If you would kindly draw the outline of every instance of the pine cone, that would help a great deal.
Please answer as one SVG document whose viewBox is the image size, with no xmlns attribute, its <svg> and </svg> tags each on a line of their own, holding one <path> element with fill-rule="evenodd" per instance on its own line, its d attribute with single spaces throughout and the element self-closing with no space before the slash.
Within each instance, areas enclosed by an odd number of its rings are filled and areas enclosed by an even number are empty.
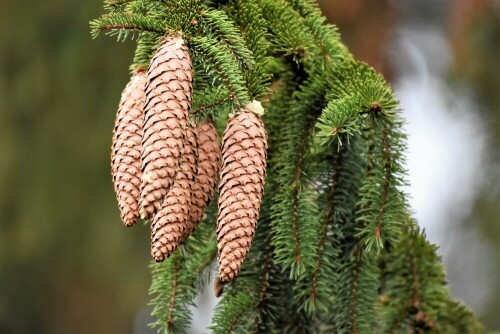
<svg viewBox="0 0 500 334">
<path fill-rule="evenodd" d="M 140 68 L 135 74 L 127 85 L 122 94 L 116 118 L 113 136 L 112 152 L 111 156 L 112 164 L 112 175 L 116 194 L 121 214 L 121 218 L 126 226 L 132 226 L 137 220 L 139 216 L 139 202 L 141 179 L 141 158 L 144 115 L 145 93 L 147 79 L 145 71 Z"/>
<path fill-rule="evenodd" d="M 184 231 L 185 232 L 189 215 L 189 209 L 191 205 L 191 200 L 193 185 L 196 173 L 196 167 L 198 163 L 197 148 L 198 142 L 196 129 L 188 127 L 186 133 L 186 143 L 182 157 L 182 162 L 174 183 L 164 201 L 160 210 L 155 215 L 152 221 L 152 241 L 151 245 L 152 257 L 156 262 L 160 262 L 171 255 L 181 242 Z"/>
<path fill-rule="evenodd" d="M 217 132 L 213 123 L 209 120 L 202 122 L 197 128 L 198 136 L 198 161 L 197 172 L 193 188 L 193 193 L 188 222 L 183 239 L 185 241 L 198 225 L 201 220 L 214 192 L 219 170 L 219 165 L 221 156 L 221 152 Z"/>
<path fill-rule="evenodd" d="M 192 89 L 192 65 L 185 41 L 179 37 L 167 37 L 154 55 L 147 72 L 148 84 L 146 95 L 145 115 L 142 160 L 142 185 L 141 190 L 140 213 L 142 218 L 149 218 L 160 208 L 163 201 L 174 181 L 179 165 L 184 145 L 184 139 L 191 101 Z"/>
<path fill-rule="evenodd" d="M 217 239 L 219 254 L 219 275 L 222 283 L 226 283 L 237 276 L 247 253 L 250 249 L 255 231 L 262 199 L 266 166 L 267 137 L 262 120 L 257 114 L 245 109 L 230 118 L 223 137 L 221 180 L 219 186 L 219 211 L 217 221 Z"/>
</svg>

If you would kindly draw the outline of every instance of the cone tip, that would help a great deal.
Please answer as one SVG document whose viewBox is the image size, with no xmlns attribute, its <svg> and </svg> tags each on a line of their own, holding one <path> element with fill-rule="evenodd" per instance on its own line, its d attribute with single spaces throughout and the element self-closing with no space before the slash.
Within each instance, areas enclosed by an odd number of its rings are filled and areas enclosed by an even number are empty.
<svg viewBox="0 0 500 334">
<path fill-rule="evenodd" d="M 134 71 L 134 75 L 137 75 L 143 73 L 147 70 L 145 67 L 141 66 L 137 66 L 134 70 L 133 73 Z"/>
<path fill-rule="evenodd" d="M 254 100 L 245 105 L 245 109 L 246 109 L 260 116 L 264 115 L 264 109 L 260 101 Z"/>
<path fill-rule="evenodd" d="M 214 293 L 217 298 L 221 296 L 224 290 L 224 284 L 221 280 L 220 277 L 218 277 L 215 279 L 214 286 Z"/>
</svg>

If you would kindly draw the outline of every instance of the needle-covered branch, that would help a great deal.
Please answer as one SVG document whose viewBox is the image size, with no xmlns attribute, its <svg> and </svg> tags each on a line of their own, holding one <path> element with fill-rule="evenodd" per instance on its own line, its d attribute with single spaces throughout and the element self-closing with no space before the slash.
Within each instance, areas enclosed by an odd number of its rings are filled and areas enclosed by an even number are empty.
<svg viewBox="0 0 500 334">
<path fill-rule="evenodd" d="M 91 22 L 92 35 L 95 39 L 101 32 L 105 32 L 111 36 L 117 36 L 118 41 L 124 41 L 131 33 L 138 32 L 149 32 L 164 35 L 168 27 L 157 20 L 141 14 L 133 13 L 114 13 L 101 16 L 101 17 Z"/>
</svg>

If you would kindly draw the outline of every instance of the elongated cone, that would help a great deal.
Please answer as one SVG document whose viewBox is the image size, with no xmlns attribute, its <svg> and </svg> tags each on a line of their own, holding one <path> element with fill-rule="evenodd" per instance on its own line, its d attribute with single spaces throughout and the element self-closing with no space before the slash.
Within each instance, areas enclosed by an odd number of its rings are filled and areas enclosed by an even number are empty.
<svg viewBox="0 0 500 334">
<path fill-rule="evenodd" d="M 148 82 L 146 98 L 142 161 L 142 178 L 140 208 L 141 217 L 146 219 L 151 217 L 160 207 L 175 179 L 179 166 L 184 144 L 184 139 L 192 95 L 192 63 L 184 39 L 178 37 L 167 37 L 156 52 L 147 71 Z"/>
<path fill-rule="evenodd" d="M 195 179 L 189 216 L 187 227 L 182 240 L 186 240 L 198 225 L 201 220 L 214 192 L 216 183 L 218 177 L 221 153 L 218 135 L 214 125 L 211 120 L 206 120 L 197 127 L 198 137 L 198 160 L 197 173 Z"/>
<path fill-rule="evenodd" d="M 145 93 L 147 79 L 144 69 L 138 69 L 124 90 L 122 94 L 116 119 L 113 137 L 111 160 L 113 182 L 121 214 L 121 219 L 126 226 L 132 226 L 137 220 L 139 216 L 139 203 L 141 179 L 141 158 L 144 115 Z"/>
<path fill-rule="evenodd" d="M 186 143 L 182 157 L 182 162 L 174 183 L 163 203 L 161 208 L 155 215 L 152 221 L 152 234 L 151 251 L 153 259 L 157 262 L 161 262 L 172 254 L 181 242 L 183 234 L 186 229 L 191 203 L 192 190 L 195 177 L 198 160 L 197 153 L 197 133 L 195 128 L 188 127 L 186 133 Z"/>
<path fill-rule="evenodd" d="M 262 120 L 257 114 L 245 109 L 230 118 L 223 137 L 222 162 L 221 180 L 219 186 L 219 211 L 217 219 L 217 242 L 219 254 L 219 277 L 222 283 L 226 283 L 237 276 L 251 246 L 257 223 L 263 193 L 266 164 L 267 137 Z"/>
</svg>

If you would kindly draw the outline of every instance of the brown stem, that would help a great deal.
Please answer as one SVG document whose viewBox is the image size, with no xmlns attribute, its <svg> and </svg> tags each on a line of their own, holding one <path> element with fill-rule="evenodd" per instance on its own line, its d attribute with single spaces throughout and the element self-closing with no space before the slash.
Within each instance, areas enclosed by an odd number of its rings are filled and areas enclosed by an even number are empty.
<svg viewBox="0 0 500 334">
<path fill-rule="evenodd" d="M 294 249 L 295 257 L 295 261 L 296 263 L 300 263 L 301 259 L 299 245 L 299 236 L 298 215 L 298 187 L 296 187 L 293 191 L 292 195 L 293 197 L 293 214 L 292 218 Z"/>
<path fill-rule="evenodd" d="M 263 275 L 263 279 L 260 290 L 259 295 L 259 307 L 261 307 L 266 298 L 267 289 L 268 289 L 270 285 L 269 282 L 269 277 L 273 262 L 272 253 L 272 251 L 269 246 L 266 251 L 265 266 L 264 265 Z M 270 242 L 270 237 L 268 241 Z"/>
<path fill-rule="evenodd" d="M 156 33 L 165 33 L 162 31 L 160 31 L 152 29 L 145 29 L 136 25 L 132 24 L 111 24 L 102 26 L 98 27 L 99 31 L 103 31 L 117 29 L 137 30 L 142 31 L 146 31 Z"/>
<path fill-rule="evenodd" d="M 310 124 L 308 122 L 305 126 L 303 133 L 302 145 L 299 148 L 297 158 L 295 165 L 293 180 L 293 190 L 292 195 L 293 199 L 292 204 L 292 217 L 293 235 L 295 259 L 295 263 L 300 263 L 301 259 L 299 244 L 299 227 L 298 216 L 299 194 L 299 188 L 302 171 L 305 153 L 306 153 L 309 128 Z"/>
<path fill-rule="evenodd" d="M 210 265 L 216 256 L 218 251 L 217 250 L 215 247 L 214 250 L 206 257 L 205 261 L 204 261 L 197 267 L 196 272 L 198 274 L 199 274 L 209 265 Z"/>
<path fill-rule="evenodd" d="M 166 324 L 166 329 L 171 330 L 173 326 L 173 313 L 175 305 L 176 297 L 176 293 L 177 287 L 180 268 L 180 260 L 179 256 L 176 256 L 174 261 L 174 270 L 173 277 L 172 290 L 170 303 L 169 308 L 169 313 Z"/>
<path fill-rule="evenodd" d="M 242 310 L 241 314 L 238 315 L 233 321 L 229 327 L 227 333 L 232 333 L 235 327 L 238 323 L 239 321 L 242 317 L 245 312 L 243 311 Z"/>
<path fill-rule="evenodd" d="M 241 104 L 238 99 L 236 95 L 235 91 L 229 79 L 225 73 L 219 65 L 216 60 L 215 60 L 207 53 L 205 53 L 205 55 L 210 61 L 224 81 L 230 93 L 231 97 L 231 98 L 237 105 L 241 106 Z"/>
<path fill-rule="evenodd" d="M 265 314 L 263 311 L 265 302 L 267 298 L 267 291 L 270 286 L 269 280 L 271 271 L 273 264 L 273 251 L 271 242 L 272 242 L 271 234 L 268 234 L 268 237 L 266 241 L 266 246 L 265 250 L 266 254 L 264 267 L 262 277 L 263 278 L 259 292 L 259 302 L 258 307 L 260 310 L 261 317 L 257 317 L 256 322 L 260 324 L 263 322 L 262 319 Z M 256 334 L 261 332 L 260 326 L 256 326 Z"/>
<path fill-rule="evenodd" d="M 351 310 L 352 334 L 359 334 L 359 330 L 357 322 L 357 298 L 359 279 L 359 271 L 361 263 L 361 251 L 362 247 L 361 244 L 357 244 L 355 252 L 355 265 L 353 269 L 353 285 L 351 291 L 351 299 L 352 301 L 351 306 Z"/>
<path fill-rule="evenodd" d="M 328 227 L 332 219 L 333 209 L 334 205 L 338 179 L 338 171 L 340 167 L 340 157 L 336 157 L 334 172 L 332 176 L 332 183 L 331 185 L 325 212 L 322 231 L 318 249 L 317 260 L 314 272 L 313 273 L 312 286 L 310 294 L 310 299 L 314 302 L 316 295 L 320 269 L 328 230 Z"/>
<path fill-rule="evenodd" d="M 387 130 L 385 128 L 383 131 L 384 150 L 385 160 L 385 179 L 380 208 L 379 214 L 377 218 L 377 227 L 375 231 L 375 238 L 379 238 L 381 234 L 381 231 L 385 213 L 385 207 L 387 203 L 388 194 L 389 190 L 389 180 L 391 176 L 390 160 L 391 160 L 390 150 L 390 146 L 388 138 Z"/>
<path fill-rule="evenodd" d="M 417 267 L 417 260 L 412 243 L 409 246 L 410 263 L 410 268 L 411 274 L 413 281 L 413 286 L 414 290 L 410 300 L 405 304 L 407 304 L 396 320 L 392 325 L 389 332 L 396 334 L 397 333 L 401 324 L 410 314 L 412 308 L 420 309 L 420 295 L 421 285 Z"/>
<path fill-rule="evenodd" d="M 320 268 L 321 265 L 324 248 L 324 244 L 326 239 L 328 223 L 326 222 L 325 221 L 323 228 L 317 255 L 317 260 L 315 268 L 313 275 L 312 283 L 312 287 L 310 293 L 310 297 L 309 295 L 310 300 L 314 301 L 316 297 L 316 293 L 319 276 Z"/>
<path fill-rule="evenodd" d="M 210 108 L 211 108 L 224 103 L 228 101 L 228 99 L 226 98 L 222 98 L 217 100 L 211 102 L 211 103 L 206 104 L 199 107 L 192 111 L 195 113 L 198 113 Z"/>
<path fill-rule="evenodd" d="M 393 324 L 390 329 L 390 333 L 392 334 L 396 334 L 398 333 L 400 324 L 405 320 L 408 315 L 410 311 L 410 306 L 406 306 L 402 312 L 400 314 L 396 320 Z"/>
</svg>

